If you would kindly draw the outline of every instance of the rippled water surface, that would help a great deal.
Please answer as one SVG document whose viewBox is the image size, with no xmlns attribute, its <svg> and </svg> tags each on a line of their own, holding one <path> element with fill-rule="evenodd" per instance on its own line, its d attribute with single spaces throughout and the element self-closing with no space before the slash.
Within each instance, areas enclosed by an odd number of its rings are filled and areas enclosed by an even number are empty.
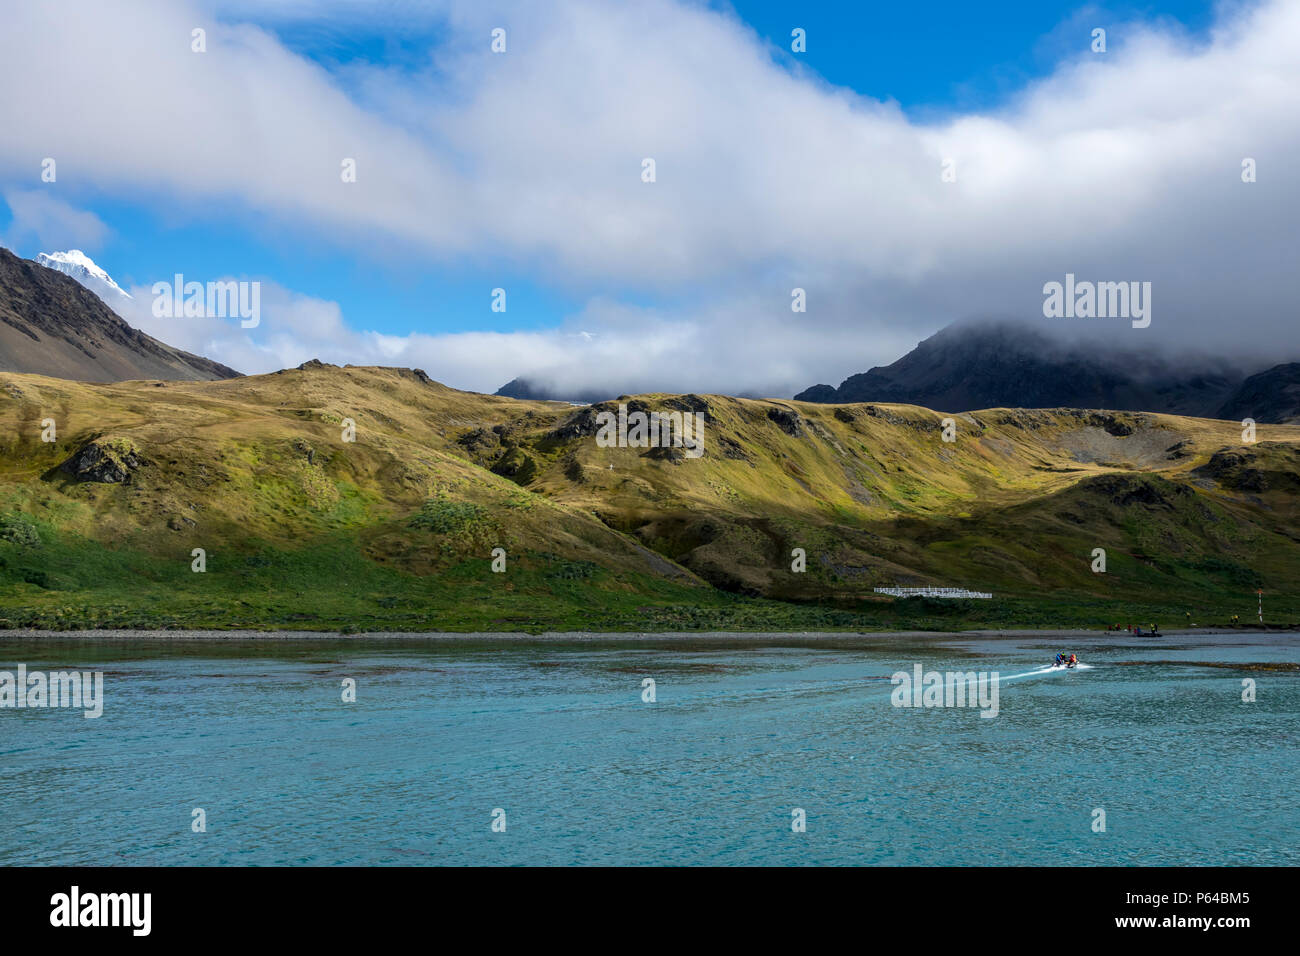
<svg viewBox="0 0 1300 956">
<path fill-rule="evenodd" d="M 0 864 L 1298 864 L 1300 716 L 1300 636 L 1244 635 L 1054 643 L 1047 639 L 907 640 L 872 638 L 551 643 L 433 642 L 0 643 L 0 670 L 103 670 L 106 707 L 98 720 L 67 710 L 0 709 Z M 926 670 L 999 672 L 998 716 L 982 719 L 978 708 L 900 708 L 892 705 L 890 676 L 920 663 Z M 1058 650 L 1075 651 L 1092 669 L 1035 674 Z M 207 833 L 191 832 L 192 810 L 206 811 Z M 345 678 L 356 679 L 357 703 L 340 700 Z M 1243 678 L 1256 681 L 1256 701 L 1242 702 Z M 791 832 L 795 808 L 806 812 L 806 833 Z M 642 701 L 644 678 L 655 680 L 656 702 Z M 505 810 L 506 832 L 491 830 L 495 809 Z M 1098 809 L 1105 811 L 1106 832 L 1093 832 Z"/>
</svg>

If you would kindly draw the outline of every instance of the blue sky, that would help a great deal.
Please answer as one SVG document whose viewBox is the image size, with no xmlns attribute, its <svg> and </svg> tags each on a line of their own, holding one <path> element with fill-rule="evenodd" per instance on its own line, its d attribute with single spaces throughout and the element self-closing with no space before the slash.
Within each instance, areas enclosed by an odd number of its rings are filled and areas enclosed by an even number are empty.
<svg viewBox="0 0 1300 956">
<path fill-rule="evenodd" d="M 1161 2 L 1086 4 L 1015 0 L 993 3 L 907 3 L 795 4 L 756 0 L 738 0 L 729 7 L 791 61 L 796 54 L 787 53 L 791 19 L 807 30 L 811 40 L 799 61 L 833 84 L 842 85 L 878 99 L 895 99 L 917 118 L 952 111 L 993 109 L 1032 80 L 1047 74 L 1092 27 L 1139 20 L 1175 22 L 1192 35 L 1202 35 L 1212 22 L 1214 5 L 1206 0 L 1165 0 Z"/>
<path fill-rule="evenodd" d="M 51 196 L 100 220 L 105 229 L 90 238 L 69 233 L 61 248 L 77 242 L 123 286 L 142 286 L 171 276 L 260 278 L 296 295 L 337 305 L 348 328 L 390 336 L 528 332 L 583 328 L 585 314 L 614 328 L 638 314 L 662 323 L 728 321 L 773 289 L 849 271 L 821 296 L 843 310 L 906 311 L 921 317 L 894 336 L 892 328 L 876 335 L 877 355 L 850 356 L 815 376 L 822 381 L 891 358 L 928 331 L 955 318 L 952 302 L 915 283 L 917 264 L 937 262 L 941 237 L 903 257 L 868 243 L 847 262 L 824 262 L 813 252 L 757 249 L 746 261 L 705 269 L 685 238 L 679 258 L 664 252 L 664 268 L 606 260 L 610 239 L 533 236 L 507 242 L 408 239 L 419 225 L 332 223 L 333 211 L 307 216 L 276 208 L 279 194 L 217 183 L 209 190 L 116 169 L 100 183 L 78 182 L 72 156 Z M 719 23 L 735 58 L 774 91 L 765 95 L 824 107 L 828 143 L 853 121 L 834 119 L 844 106 L 889 128 L 864 127 L 865 142 L 890 138 L 899 124 L 928 151 L 985 116 L 1033 122 L 1034 107 L 1017 105 L 1087 55 L 1090 29 L 1107 27 L 1111 62 L 1123 63 L 1134 23 L 1165 38 L 1128 62 L 1144 81 L 1143 63 L 1167 60 L 1180 70 L 1209 42 L 1216 7 L 1204 0 L 1086 5 L 1042 2 L 891 4 L 798 4 L 737 0 L 730 3 L 662 4 L 652 27 L 680 14 L 682 31 Z M 326 71 L 325 83 L 349 98 L 362 124 L 373 119 L 398 138 L 411 134 L 437 156 L 440 135 L 457 124 L 425 129 L 424 100 L 434 118 L 470 98 L 482 104 L 509 102 L 510 86 L 475 88 L 473 79 L 493 69 L 491 60 L 466 62 L 458 43 L 497 22 L 510 25 L 516 56 L 532 54 L 528 42 L 546 31 L 536 15 L 450 4 L 447 14 L 396 15 L 422 6 L 394 2 L 373 11 L 342 0 L 309 15 L 293 0 L 260 4 L 214 0 L 205 23 L 251 23 L 273 36 L 284 49 L 272 52 L 241 35 L 249 59 L 265 56 L 296 81 L 295 57 Z M 41 232 L 0 207 L 0 238 L 25 257 L 47 250 L 58 221 Z M 763 375 L 784 387 L 811 373 L 812 353 L 797 362 L 772 356 Z M 581 33 L 587 19 L 614 35 L 617 13 L 576 3 L 569 12 Z M 439 154 L 452 167 L 464 161 L 474 181 L 461 183 L 460 194 L 490 178 L 465 157 L 462 143 Z M 594 210 L 590 220 L 618 236 L 623 210 Z M 584 201 L 570 190 L 550 206 L 559 219 Z M 488 309 L 492 288 L 507 288 L 510 308 L 504 316 Z M 1068 76 L 1055 96 L 1091 103 Z M 864 275 L 879 280 L 868 297 L 844 288 Z M 807 53 L 790 53 L 790 30 L 807 30 Z M 435 226 L 443 206 L 412 196 Z M 32 189 L 0 163 L 6 189 Z M 662 219 L 655 228 L 671 246 L 675 219 Z M 1222 160 L 1235 167 L 1238 152 L 1258 147 L 1249 138 Z M 694 209 L 709 208 L 717 187 L 694 199 Z M 755 177 L 781 163 L 758 156 Z M 700 84 L 728 80 L 701 67 Z M 486 126 L 476 140 L 510 139 Z M 515 188 L 517 168 L 493 188 Z M 801 106 L 772 118 L 805 116 L 811 107 Z M 120 103 L 121 121 L 131 122 L 132 103 Z M 409 172 L 417 190 L 422 179 L 418 162 Z M 72 29 L 47 20 L 32 29 Z M 402 218 L 400 193 L 394 204 L 390 220 Z M 730 198 L 718 198 L 718 216 L 726 214 Z M 737 224 L 733 232 L 746 242 L 749 227 Z M 870 100 L 887 104 L 878 117 Z M 660 193 L 677 188 L 665 177 Z M 718 186 L 730 189 L 724 169 Z"/>
</svg>

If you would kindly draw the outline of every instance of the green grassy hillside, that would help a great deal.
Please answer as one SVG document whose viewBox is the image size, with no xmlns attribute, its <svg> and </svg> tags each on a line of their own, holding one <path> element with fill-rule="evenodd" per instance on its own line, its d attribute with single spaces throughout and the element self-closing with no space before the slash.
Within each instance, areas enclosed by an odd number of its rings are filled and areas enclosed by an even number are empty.
<svg viewBox="0 0 1300 956">
<path fill-rule="evenodd" d="M 646 395 L 624 400 L 632 410 L 695 411 L 705 416 L 704 456 L 689 458 L 678 449 L 604 448 L 596 442 L 596 415 L 618 403 L 583 408 L 458 392 L 410 370 L 309 365 L 299 370 L 217 382 L 85 384 L 19 374 L 0 374 L 0 626 L 133 626 L 397 629 L 855 628 L 1094 625 L 1116 622 L 1224 624 L 1232 613 L 1253 620 L 1254 588 L 1264 588 L 1270 621 L 1300 621 L 1300 427 L 1265 426 L 1248 446 L 1234 423 L 1135 413 L 999 409 L 955 416 L 955 441 L 943 441 L 942 413 L 909 406 L 826 405 L 707 396 Z M 872 593 L 875 586 L 928 584 L 993 591 L 994 601 L 893 600 Z M 1090 570 L 1095 547 L 1106 550 L 1106 573 Z M 791 571 L 794 548 L 806 553 L 806 572 Z M 205 551 L 206 572 L 191 570 L 195 548 Z M 495 548 L 505 551 L 505 572 L 491 570 Z M 55 442 L 41 440 L 47 419 L 55 421 Z"/>
</svg>

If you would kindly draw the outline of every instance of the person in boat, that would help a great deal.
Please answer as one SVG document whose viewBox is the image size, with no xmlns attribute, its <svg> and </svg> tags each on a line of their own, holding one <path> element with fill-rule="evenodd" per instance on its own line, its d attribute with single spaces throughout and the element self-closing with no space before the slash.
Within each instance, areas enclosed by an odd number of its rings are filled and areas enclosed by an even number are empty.
<svg viewBox="0 0 1300 956">
<path fill-rule="evenodd" d="M 1074 667 L 1078 663 L 1076 654 L 1072 653 L 1069 659 L 1069 665 Z"/>
<path fill-rule="evenodd" d="M 1057 653 L 1054 663 L 1055 666 L 1059 666 L 1064 663 L 1064 655 L 1061 653 Z"/>
</svg>

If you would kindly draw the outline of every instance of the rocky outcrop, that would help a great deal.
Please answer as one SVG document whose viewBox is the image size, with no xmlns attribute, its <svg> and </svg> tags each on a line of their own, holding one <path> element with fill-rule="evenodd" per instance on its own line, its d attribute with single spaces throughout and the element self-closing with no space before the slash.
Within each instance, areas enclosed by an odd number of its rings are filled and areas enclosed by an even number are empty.
<svg viewBox="0 0 1300 956">
<path fill-rule="evenodd" d="M 663 405 L 669 409 L 686 413 L 697 413 L 703 415 L 704 421 L 708 424 L 712 424 L 716 421 L 712 408 L 706 399 L 698 395 L 692 393 L 663 400 Z"/>
<path fill-rule="evenodd" d="M 790 409 L 783 407 L 773 407 L 768 409 L 766 413 L 768 418 L 785 432 L 793 437 L 800 437 L 803 433 L 803 420 L 797 413 Z"/>
<path fill-rule="evenodd" d="M 1194 474 L 1211 479 L 1224 487 L 1235 491 L 1257 493 L 1269 490 L 1285 490 L 1293 492 L 1300 490 L 1300 454 L 1293 448 L 1281 445 L 1265 444 L 1247 449 L 1222 449 L 1214 453 L 1207 463 L 1194 470 Z"/>
<path fill-rule="evenodd" d="M 131 440 L 123 438 L 99 438 L 88 443 L 59 466 L 61 470 L 78 480 L 105 483 L 123 483 L 129 481 L 133 472 L 147 464 Z"/>
<path fill-rule="evenodd" d="M 564 441 L 585 437 L 594 436 L 599 429 L 597 418 L 600 412 L 610 410 L 597 406 L 588 406 L 575 413 L 555 427 L 550 433 L 550 437 Z"/>
</svg>

